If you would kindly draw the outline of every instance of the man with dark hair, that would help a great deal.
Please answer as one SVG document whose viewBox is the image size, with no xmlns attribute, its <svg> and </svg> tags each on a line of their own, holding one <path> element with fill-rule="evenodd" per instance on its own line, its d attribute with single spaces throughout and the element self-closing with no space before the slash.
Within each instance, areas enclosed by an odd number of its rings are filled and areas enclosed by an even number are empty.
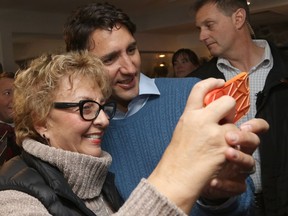
<svg viewBox="0 0 288 216">
<path fill-rule="evenodd" d="M 134 35 L 136 28 L 127 15 L 122 11 L 107 3 L 94 3 L 80 8 L 73 13 L 68 19 L 64 29 L 64 36 L 67 47 L 67 51 L 88 49 L 101 59 L 111 79 L 112 94 L 111 99 L 117 101 L 117 112 L 105 134 L 102 147 L 112 155 L 113 159 L 111 170 L 116 176 L 116 183 L 122 195 L 126 200 L 141 178 L 148 176 L 157 164 L 171 137 L 173 131 L 186 103 L 187 98 L 192 88 L 198 79 L 193 78 L 181 79 L 173 78 L 169 79 L 165 78 L 150 79 L 140 72 L 141 64 L 140 55 Z M 261 126 L 252 125 L 251 121 L 243 124 L 241 133 L 225 137 L 229 144 L 242 146 L 245 154 L 241 152 L 235 157 L 227 156 L 227 166 L 213 179 L 209 182 L 197 204 L 194 208 L 192 214 L 197 216 L 206 215 L 249 215 L 252 202 L 251 198 L 252 188 L 250 180 L 247 176 L 253 171 L 254 163 L 251 156 L 257 146 L 253 145 L 254 141 L 247 137 L 250 132 L 257 132 L 256 128 Z M 203 103 L 197 106 L 203 107 Z"/>
<path fill-rule="evenodd" d="M 255 174 L 251 176 L 255 185 L 256 190 L 255 195 L 255 206 L 259 216 L 278 216 L 288 215 L 288 162 L 287 158 L 288 154 L 287 124 L 288 120 L 288 67 L 282 55 L 272 43 L 269 43 L 265 40 L 253 40 L 254 33 L 249 23 L 249 9 L 246 0 L 198 0 L 195 4 L 196 25 L 200 31 L 199 38 L 207 47 L 214 58 L 194 72 L 193 76 L 203 79 L 210 77 L 222 78 L 227 80 L 241 72 L 246 70 L 249 74 L 251 105 L 248 115 L 241 120 L 240 123 L 254 117 L 259 118 L 263 118 L 269 123 L 270 127 L 269 131 L 261 136 L 261 144 L 258 150 L 254 154 L 257 170 Z"/>
<path fill-rule="evenodd" d="M 11 158 L 20 153 L 20 147 L 16 144 L 15 137 L 13 121 L 13 93 L 14 85 L 13 87 L 14 79 L 14 73 L 10 72 L 2 72 L 0 75 L 0 165 L 1 165 L 7 160 Z"/>
</svg>

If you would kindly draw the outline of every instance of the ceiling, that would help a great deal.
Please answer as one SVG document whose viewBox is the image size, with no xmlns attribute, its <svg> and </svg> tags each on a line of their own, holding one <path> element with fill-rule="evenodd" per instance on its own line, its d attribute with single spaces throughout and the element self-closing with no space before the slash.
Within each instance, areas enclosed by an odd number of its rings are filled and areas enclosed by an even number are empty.
<svg viewBox="0 0 288 216">
<path fill-rule="evenodd" d="M 188 32 L 193 30 L 193 13 L 191 7 L 193 0 L 106 0 L 109 2 L 121 8 L 131 16 L 133 20 L 137 25 L 139 32 L 144 32 L 176 34 Z M 69 14 L 74 9 L 81 5 L 93 2 L 105 2 L 101 0 L 24 0 L 0 0 L 0 9 L 24 10 L 33 11 Z M 288 0 L 251 0 L 252 25 L 256 26 L 269 25 L 277 23 L 288 23 Z"/>
</svg>

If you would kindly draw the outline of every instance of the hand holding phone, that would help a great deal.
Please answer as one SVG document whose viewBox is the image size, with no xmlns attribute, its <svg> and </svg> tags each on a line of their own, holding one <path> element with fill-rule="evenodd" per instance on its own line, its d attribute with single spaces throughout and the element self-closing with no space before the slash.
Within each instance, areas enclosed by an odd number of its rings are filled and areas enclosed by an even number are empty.
<svg viewBox="0 0 288 216">
<path fill-rule="evenodd" d="M 250 101 L 249 84 L 248 73 L 244 72 L 242 72 L 226 82 L 223 87 L 216 89 L 213 90 L 206 95 L 204 99 L 204 106 L 206 106 L 213 101 L 224 95 L 228 95 L 233 97 L 236 101 L 236 110 L 234 118 L 234 123 L 238 121 L 243 116 L 248 113 L 250 106 Z"/>
</svg>

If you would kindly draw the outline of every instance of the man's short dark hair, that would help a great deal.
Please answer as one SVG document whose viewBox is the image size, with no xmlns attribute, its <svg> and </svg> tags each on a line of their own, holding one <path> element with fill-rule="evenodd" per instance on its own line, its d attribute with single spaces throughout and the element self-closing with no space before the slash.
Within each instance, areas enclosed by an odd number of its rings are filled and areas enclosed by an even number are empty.
<svg viewBox="0 0 288 216">
<path fill-rule="evenodd" d="M 204 5 L 211 4 L 215 4 L 225 15 L 230 16 L 234 13 L 237 9 L 242 8 L 246 11 L 246 21 L 250 23 L 250 12 L 249 7 L 247 3 L 247 0 L 196 0 L 193 7 L 194 7 L 195 12 L 196 12 L 201 9 Z"/>
<path fill-rule="evenodd" d="M 136 27 L 134 23 L 130 19 L 128 15 L 121 10 L 112 5 L 108 3 L 91 3 L 75 10 L 68 18 L 64 26 L 64 38 L 66 45 L 66 51 L 78 51 L 88 49 L 88 50 L 92 49 L 95 45 L 91 40 L 91 34 L 97 29 L 109 30 L 110 31 L 114 28 L 118 28 L 124 25 L 133 36 L 136 31 Z"/>
</svg>

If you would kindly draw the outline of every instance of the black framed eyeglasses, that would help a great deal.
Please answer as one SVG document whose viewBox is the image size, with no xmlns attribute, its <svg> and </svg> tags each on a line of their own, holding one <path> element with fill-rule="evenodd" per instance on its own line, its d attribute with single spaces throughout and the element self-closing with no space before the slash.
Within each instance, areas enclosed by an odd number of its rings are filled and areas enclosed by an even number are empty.
<svg viewBox="0 0 288 216">
<path fill-rule="evenodd" d="M 110 120 L 114 117 L 116 110 L 116 103 L 114 102 L 109 102 L 103 105 L 102 105 L 97 102 L 93 100 L 82 100 L 77 103 L 67 102 L 54 102 L 54 108 L 59 109 L 65 109 L 75 107 L 79 107 L 81 117 L 85 120 L 88 121 L 92 121 L 97 118 L 101 110 L 103 110 L 109 120 Z"/>
</svg>

